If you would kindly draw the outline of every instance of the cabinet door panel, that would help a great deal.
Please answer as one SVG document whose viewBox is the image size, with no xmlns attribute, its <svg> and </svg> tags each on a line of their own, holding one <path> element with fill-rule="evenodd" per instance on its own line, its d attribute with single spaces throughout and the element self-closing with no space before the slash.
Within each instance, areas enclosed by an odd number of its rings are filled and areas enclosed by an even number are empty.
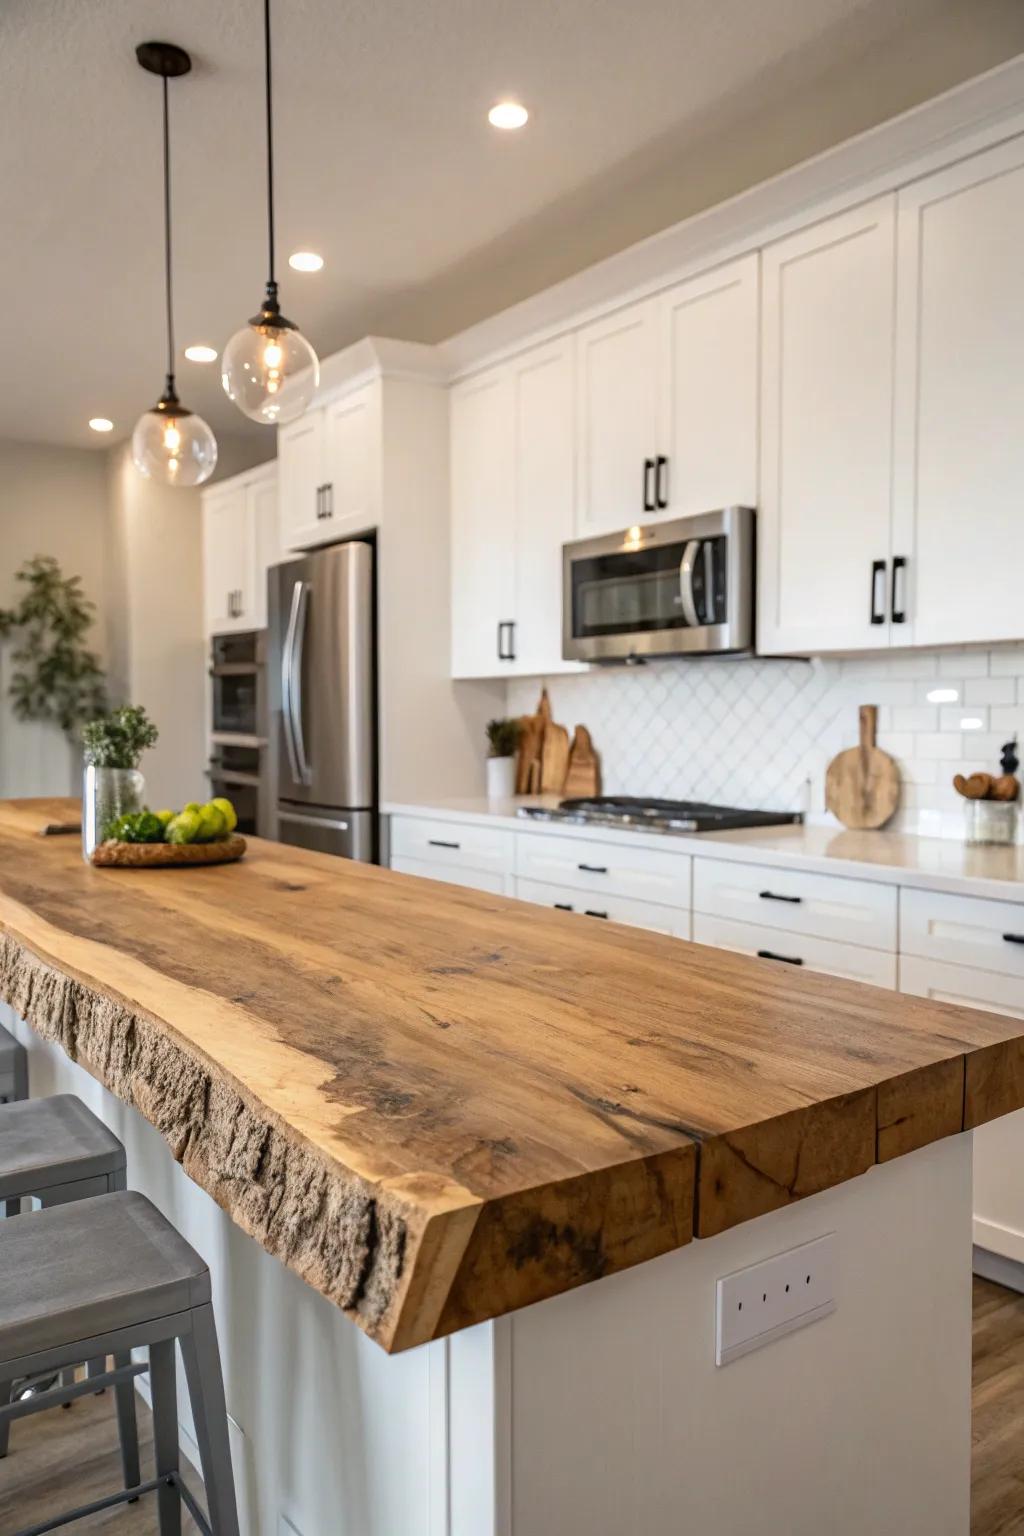
<svg viewBox="0 0 1024 1536">
<path fill-rule="evenodd" d="M 897 430 L 897 552 L 910 556 L 908 605 L 913 641 L 922 644 L 1020 639 L 1024 631 L 1019 578 L 1024 565 L 1024 433 L 1024 290 L 1021 279 L 1021 253 L 1024 248 L 1024 142 L 1017 139 L 919 182 L 899 193 L 899 364 Z"/>
<path fill-rule="evenodd" d="M 569 338 L 527 353 L 512 364 L 514 385 L 515 583 L 515 661 L 511 670 L 525 675 L 583 670 L 578 663 L 562 660 L 562 545 L 574 537 L 574 488 L 573 350 Z"/>
<path fill-rule="evenodd" d="M 253 482 L 245 487 L 247 528 L 252 551 L 250 590 L 246 594 L 244 605 L 246 616 L 244 628 L 265 629 L 267 622 L 267 571 L 281 556 L 278 522 L 278 497 L 276 475 Z"/>
<path fill-rule="evenodd" d="M 514 622 L 515 572 L 513 412 L 514 398 L 512 374 L 506 366 L 481 375 L 451 390 L 452 671 L 455 677 L 494 676 L 511 667 L 499 657 L 499 650 L 515 655 L 514 636 L 505 628 L 499 649 L 499 626 Z"/>
<path fill-rule="evenodd" d="M 324 480 L 324 415 L 322 410 L 314 410 L 278 430 L 278 475 L 281 543 L 285 550 L 304 548 L 330 537 L 321 518 L 317 516 L 321 503 L 317 493 Z"/>
<path fill-rule="evenodd" d="M 658 511 L 657 518 L 681 517 L 731 505 L 757 505 L 757 463 L 758 256 L 750 255 L 675 287 L 659 300 L 658 326 L 662 358 L 659 409 L 659 445 L 668 461 L 663 478 L 668 506 Z"/>
<path fill-rule="evenodd" d="M 895 198 L 888 195 L 768 247 L 763 254 L 762 492 L 759 525 L 759 649 L 767 653 L 879 648 L 889 644 L 887 565 L 878 578 L 878 611 L 886 621 L 871 623 L 872 562 L 889 560 L 891 538 L 895 267 Z"/>
<path fill-rule="evenodd" d="M 207 635 L 252 627 L 245 614 L 248 603 L 246 594 L 251 593 L 254 582 L 252 567 L 252 539 L 247 519 L 245 489 L 240 485 L 234 485 L 224 490 L 205 493 L 203 499 L 204 585 L 204 606 Z"/>
<path fill-rule="evenodd" d="M 378 521 L 373 470 L 374 447 L 379 438 L 377 427 L 378 389 L 371 385 L 328 406 L 325 411 L 324 478 L 327 485 L 324 524 L 327 536 L 333 538 L 346 536 L 373 528 Z"/>
<path fill-rule="evenodd" d="M 625 528 L 644 519 L 644 461 L 656 453 L 657 301 L 646 301 L 617 312 L 577 331 L 577 423 L 578 471 L 576 533 L 579 537 Z"/>
</svg>

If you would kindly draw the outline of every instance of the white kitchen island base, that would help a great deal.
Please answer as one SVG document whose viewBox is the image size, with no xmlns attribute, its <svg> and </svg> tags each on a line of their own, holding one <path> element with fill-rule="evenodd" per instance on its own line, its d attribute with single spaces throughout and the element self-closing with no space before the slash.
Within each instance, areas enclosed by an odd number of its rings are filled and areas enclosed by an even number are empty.
<svg viewBox="0 0 1024 1536">
<path fill-rule="evenodd" d="M 966 1536 L 969 1529 L 971 1323 L 971 1136 L 957 1136 L 904 1156 L 821 1195 L 596 1283 L 430 1345 L 389 1357 L 328 1303 L 252 1241 L 178 1168 L 157 1132 L 0 1004 L 0 1021 L 29 1047 L 31 1093 L 76 1092 L 127 1145 L 130 1186 L 144 1191 L 207 1259 L 212 1270 L 244 1536 L 754 1536 Z M 715 1279 L 830 1231 L 837 1233 L 836 1312 L 722 1368 L 715 1367 Z M 0 1468 L 0 1528 L 10 1524 Z"/>
</svg>

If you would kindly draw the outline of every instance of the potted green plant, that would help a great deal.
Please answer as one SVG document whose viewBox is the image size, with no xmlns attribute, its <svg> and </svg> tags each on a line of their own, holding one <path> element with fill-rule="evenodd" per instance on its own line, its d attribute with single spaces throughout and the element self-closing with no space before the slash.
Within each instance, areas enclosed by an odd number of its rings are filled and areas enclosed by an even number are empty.
<svg viewBox="0 0 1024 1536">
<path fill-rule="evenodd" d="M 486 728 L 489 750 L 487 761 L 487 795 L 492 801 L 514 797 L 516 784 L 516 755 L 521 729 L 518 719 L 494 719 L 489 722 Z"/>
<path fill-rule="evenodd" d="M 145 779 L 139 768 L 142 753 L 157 742 L 158 730 L 141 707 L 125 706 L 90 721 L 83 726 L 81 735 L 85 753 L 82 821 L 83 855 L 89 863 L 96 847 L 104 840 L 107 828 L 120 817 L 143 810 Z"/>
</svg>

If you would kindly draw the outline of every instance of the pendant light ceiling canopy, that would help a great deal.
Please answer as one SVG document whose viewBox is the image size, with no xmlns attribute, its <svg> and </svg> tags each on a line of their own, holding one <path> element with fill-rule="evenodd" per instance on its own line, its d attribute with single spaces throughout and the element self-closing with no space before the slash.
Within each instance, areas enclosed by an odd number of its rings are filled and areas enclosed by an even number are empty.
<svg viewBox="0 0 1024 1536">
<path fill-rule="evenodd" d="M 229 340 L 222 357 L 222 384 L 229 398 L 248 418 L 266 425 L 278 425 L 297 419 L 311 403 L 319 382 L 319 362 L 315 351 L 291 320 L 281 315 L 275 271 L 274 185 L 270 0 L 264 0 L 265 85 L 266 107 L 268 227 L 268 278 L 261 310 Z"/>
<path fill-rule="evenodd" d="M 208 424 L 181 404 L 175 389 L 175 357 L 173 317 L 169 115 L 168 106 L 168 81 L 188 73 L 192 66 L 188 53 L 177 45 L 161 42 L 146 42 L 136 48 L 136 58 L 143 70 L 161 77 L 163 100 L 163 153 L 165 237 L 165 281 L 167 341 L 167 370 L 164 392 L 154 407 L 144 413 L 134 429 L 132 440 L 133 463 L 142 475 L 170 486 L 191 487 L 205 482 L 214 471 L 217 460 L 217 442 Z"/>
</svg>

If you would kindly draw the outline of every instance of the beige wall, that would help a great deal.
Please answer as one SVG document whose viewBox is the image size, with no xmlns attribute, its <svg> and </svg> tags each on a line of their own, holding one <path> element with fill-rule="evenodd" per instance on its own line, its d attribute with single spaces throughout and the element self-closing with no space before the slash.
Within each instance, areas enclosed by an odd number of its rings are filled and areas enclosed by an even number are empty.
<svg viewBox="0 0 1024 1536">
<path fill-rule="evenodd" d="M 83 450 L 0 441 L 0 606 L 9 606 L 17 594 L 16 573 L 24 561 L 40 553 L 57 557 L 66 575 L 78 574 L 99 612 L 92 643 L 107 667 L 123 653 L 123 617 L 109 540 L 105 454 Z M 9 643 L 0 646 L 0 796 L 69 792 L 73 776 L 71 752 L 57 728 L 14 719 L 7 696 L 11 667 Z"/>
</svg>

